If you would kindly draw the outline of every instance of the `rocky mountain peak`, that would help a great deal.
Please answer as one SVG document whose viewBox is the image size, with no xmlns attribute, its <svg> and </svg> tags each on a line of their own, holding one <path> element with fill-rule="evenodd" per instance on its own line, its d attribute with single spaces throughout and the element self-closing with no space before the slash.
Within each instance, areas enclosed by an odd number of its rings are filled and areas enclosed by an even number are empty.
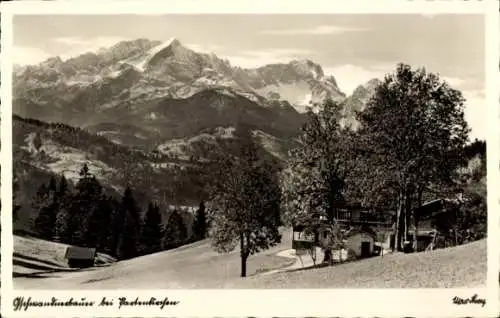
<svg viewBox="0 0 500 318">
<path fill-rule="evenodd" d="M 377 86 L 382 83 L 382 81 L 376 78 L 370 80 L 364 84 L 360 85 L 353 91 L 352 96 L 353 97 L 359 99 L 365 99 L 372 95 L 374 92 Z"/>
<path fill-rule="evenodd" d="M 294 66 L 298 72 L 304 75 L 305 76 L 312 76 L 313 78 L 318 80 L 324 77 L 324 73 L 322 67 L 319 65 L 308 59 L 305 59 L 301 60 L 294 60 L 289 63 Z"/>
<path fill-rule="evenodd" d="M 56 57 L 52 57 L 42 62 L 41 65 L 43 67 L 49 67 L 56 68 L 60 66 L 63 62 L 61 58 L 58 56 Z"/>
<path fill-rule="evenodd" d="M 173 37 L 169 39 L 166 43 L 166 45 L 170 46 L 171 47 L 181 47 L 183 46 L 179 39 L 175 37 Z"/>
</svg>

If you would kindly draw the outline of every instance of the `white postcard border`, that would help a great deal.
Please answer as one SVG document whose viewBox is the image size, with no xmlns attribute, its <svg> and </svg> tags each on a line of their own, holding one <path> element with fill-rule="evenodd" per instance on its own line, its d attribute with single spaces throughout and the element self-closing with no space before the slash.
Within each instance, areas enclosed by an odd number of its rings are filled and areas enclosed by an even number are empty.
<svg viewBox="0 0 500 318">
<path fill-rule="evenodd" d="M 5 167 L 12 167 L 12 136 L 11 109 L 5 105 L 11 105 L 12 64 L 8 62 L 12 51 L 12 14 L 110 14 L 219 13 L 262 13 L 319 14 L 336 13 L 423 13 L 428 14 L 451 13 L 486 13 L 486 78 L 486 92 L 488 103 L 488 115 L 489 135 L 487 139 L 488 171 L 488 189 L 499 189 L 499 130 L 500 124 L 498 87 L 500 82 L 498 69 L 499 53 L 498 1 L 421 1 L 332 1 L 320 0 L 298 1 L 277 1 L 253 0 L 225 1 L 221 0 L 203 1 L 184 0 L 175 2 L 121 1 L 43 2 L 18 2 L 2 3 L 1 92 L 2 103 L 1 112 L 1 166 L 1 198 L 9 198 L 2 202 L 2 223 L 1 296 L 2 314 L 7 317 L 48 316 L 76 316 L 82 317 L 109 316 L 219 316 L 380 316 L 433 316 L 458 317 L 471 316 L 492 317 L 498 315 L 499 285 L 497 284 L 500 253 L 498 246 L 500 221 L 498 205 L 500 196 L 488 190 L 488 288 L 474 289 L 382 289 L 254 290 L 104 290 L 41 291 L 13 290 L 12 277 L 12 255 L 13 247 L 12 224 L 12 170 Z M 51 297 L 64 299 L 85 297 L 98 302 L 104 297 L 116 299 L 120 297 L 148 299 L 152 297 L 159 299 L 166 297 L 180 302 L 175 306 L 167 306 L 163 310 L 153 307 L 130 307 L 117 310 L 117 306 L 106 307 L 78 308 L 47 307 L 13 312 L 13 300 L 17 296 L 49 301 Z M 488 299 L 485 308 L 478 305 L 458 306 L 451 303 L 454 296 L 466 298 L 475 294 Z"/>
</svg>

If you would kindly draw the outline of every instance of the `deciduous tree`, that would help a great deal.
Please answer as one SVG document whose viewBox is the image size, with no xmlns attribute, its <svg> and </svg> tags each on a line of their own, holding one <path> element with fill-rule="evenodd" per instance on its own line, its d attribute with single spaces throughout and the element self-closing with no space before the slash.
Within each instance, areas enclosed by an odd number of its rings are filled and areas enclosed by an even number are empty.
<svg viewBox="0 0 500 318">
<path fill-rule="evenodd" d="M 241 276 L 246 277 L 246 263 L 249 256 L 268 248 L 280 242 L 281 236 L 278 230 L 280 223 L 280 204 L 281 194 L 276 166 L 264 159 L 260 149 L 253 141 L 250 133 L 239 132 L 236 148 L 220 154 L 215 169 L 219 178 L 214 178 L 210 191 L 210 198 L 212 217 L 212 241 L 215 248 L 220 252 L 228 252 L 234 250 L 239 242 L 241 261 Z"/>
<path fill-rule="evenodd" d="M 282 173 L 281 184 L 283 192 L 283 208 L 286 221 L 291 224 L 299 224 L 305 227 L 305 233 L 315 234 L 323 224 L 334 224 L 337 209 L 345 205 L 346 179 L 352 165 L 350 145 L 352 138 L 348 127 L 342 128 L 339 123 L 341 118 L 341 105 L 328 100 L 318 113 L 308 112 L 308 120 L 302 130 L 302 134 L 299 139 L 300 146 L 292 150 L 288 164 Z"/>
<path fill-rule="evenodd" d="M 452 88 L 435 74 L 429 73 L 423 68 L 415 70 L 404 64 L 399 64 L 395 72 L 386 76 L 383 82 L 377 87 L 374 95 L 368 102 L 365 110 L 358 115 L 361 126 L 359 143 L 364 148 L 365 158 L 370 168 L 367 176 L 372 182 L 368 184 L 365 196 L 374 195 L 381 188 L 389 189 L 397 200 L 396 247 L 401 250 L 401 241 L 407 237 L 410 217 L 418 197 L 433 183 L 453 183 L 457 166 L 464 163 L 463 148 L 468 138 L 468 128 L 464 118 L 464 99 L 459 91 Z"/>
</svg>

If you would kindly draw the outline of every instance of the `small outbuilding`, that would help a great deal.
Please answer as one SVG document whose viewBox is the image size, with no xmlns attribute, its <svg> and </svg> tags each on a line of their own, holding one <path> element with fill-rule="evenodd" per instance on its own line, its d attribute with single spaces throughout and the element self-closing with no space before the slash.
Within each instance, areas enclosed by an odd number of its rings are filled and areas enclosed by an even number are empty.
<svg viewBox="0 0 500 318">
<path fill-rule="evenodd" d="M 89 248 L 73 246 L 69 246 L 66 250 L 65 257 L 67 260 L 70 268 L 84 268 L 93 267 L 95 263 L 96 253 L 96 248 Z"/>
<path fill-rule="evenodd" d="M 374 255 L 375 244 L 376 240 L 376 234 L 372 232 L 361 229 L 352 229 L 344 233 L 345 241 L 345 249 L 352 252 L 356 258 L 364 258 L 369 257 Z"/>
</svg>

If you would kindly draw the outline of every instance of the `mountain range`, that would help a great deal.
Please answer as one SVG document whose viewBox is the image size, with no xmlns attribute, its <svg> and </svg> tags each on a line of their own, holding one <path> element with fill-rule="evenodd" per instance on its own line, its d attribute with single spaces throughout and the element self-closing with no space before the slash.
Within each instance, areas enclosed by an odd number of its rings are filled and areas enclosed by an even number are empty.
<svg viewBox="0 0 500 318">
<path fill-rule="evenodd" d="M 15 172 L 25 186 L 37 175 L 64 174 L 71 180 L 76 181 L 82 164 L 87 161 L 92 172 L 111 189 L 120 192 L 127 183 L 140 184 L 145 197 L 162 198 L 166 181 L 180 180 L 179 173 L 192 157 L 200 157 L 217 140 L 234 137 L 235 127 L 247 127 L 256 141 L 270 154 L 279 160 L 284 160 L 289 149 L 294 146 L 305 119 L 304 113 L 309 106 L 315 111 L 326 98 L 344 102 L 344 120 L 355 124 L 354 114 L 362 109 L 378 83 L 376 79 L 358 87 L 349 97 L 340 90 L 334 77 L 326 75 L 321 66 L 310 60 L 297 60 L 249 69 L 231 65 L 229 61 L 213 54 L 195 52 L 174 38 L 166 42 L 153 41 L 146 39 L 120 42 L 113 46 L 64 60 L 58 57 L 50 58 L 37 65 L 15 66 L 13 78 L 14 148 Z M 183 189 L 185 195 L 171 196 L 181 203 L 189 204 L 196 200 L 188 189 Z M 153 181 L 168 173 L 172 174 L 162 182 Z M 168 185 L 181 191 L 181 185 L 173 183 Z"/>
</svg>

